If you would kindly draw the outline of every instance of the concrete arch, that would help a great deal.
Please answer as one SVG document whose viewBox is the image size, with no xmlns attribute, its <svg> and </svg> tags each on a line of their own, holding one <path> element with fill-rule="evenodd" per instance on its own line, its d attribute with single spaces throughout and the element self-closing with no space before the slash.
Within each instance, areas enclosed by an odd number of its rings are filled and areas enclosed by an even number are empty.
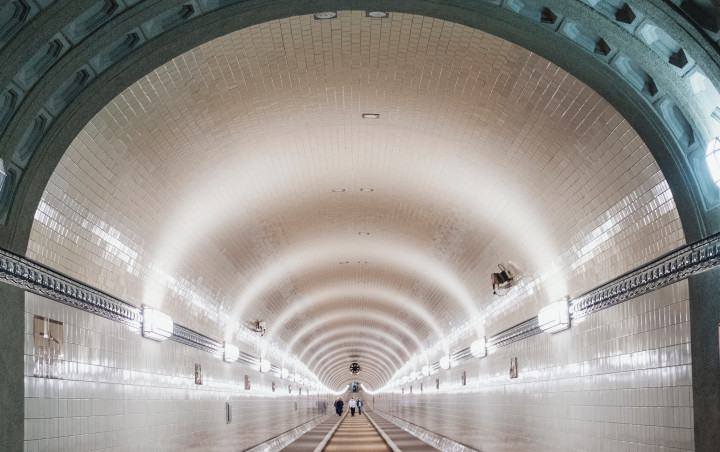
<svg viewBox="0 0 720 452">
<path fill-rule="evenodd" d="M 388 9 L 430 15 L 482 29 L 515 42 L 550 59 L 587 83 L 612 103 L 631 123 L 649 146 L 667 178 L 676 199 L 688 241 L 693 241 L 719 231 L 718 207 L 706 203 L 702 185 L 684 153 L 684 149 L 662 115 L 620 76 L 596 57 L 539 24 L 512 12 L 484 3 L 448 0 L 437 2 L 388 2 Z M 126 86 L 164 61 L 186 49 L 237 28 L 292 14 L 308 13 L 312 10 L 358 7 L 354 2 L 318 2 L 313 5 L 249 1 L 205 14 L 156 37 L 144 45 L 141 53 L 131 54 L 100 74 L 59 113 L 42 136 L 26 167 L 14 167 L 4 195 L 13 198 L 6 224 L 0 228 L 0 245 L 20 253 L 26 252 L 31 222 L 43 189 L 52 170 L 81 126 Z M 7 162 L 13 162 L 13 154 L 21 145 L 37 114 L 77 69 L 129 31 L 179 3 L 169 1 L 147 2 L 110 20 L 95 34 L 68 53 L 67 59 L 51 68 L 15 111 L 0 139 L 0 156 Z M 549 0 L 548 6 L 606 37 L 608 32 L 617 31 L 618 41 L 627 41 L 622 50 L 639 58 L 655 71 L 653 76 L 670 87 L 669 99 L 687 114 L 690 125 L 698 130 L 700 140 L 711 137 L 714 130 L 701 107 L 703 103 L 682 84 L 662 59 L 648 52 L 647 48 L 584 3 Z M 713 285 L 718 275 L 714 273 L 691 278 L 693 331 L 694 374 L 697 388 L 714 388 L 713 398 L 696 396 L 698 413 L 706 398 L 713 416 L 695 416 L 699 421 L 717 425 L 717 384 L 711 379 L 717 368 L 717 354 L 702 345 L 709 331 L 713 331 Z M 1 86 L 5 87 L 31 56 L 60 28 L 92 5 L 91 0 L 74 2 L 57 2 L 30 27 L 23 29 L 2 51 Z M 685 47 L 714 86 L 720 86 L 717 51 L 711 40 L 674 5 L 663 0 L 649 0 L 643 3 L 633 2 L 633 6 L 643 5 L 644 12 Z M 699 440 L 699 444 L 708 444 L 706 439 Z"/>
<path fill-rule="evenodd" d="M 128 85 L 179 53 L 234 30 L 273 19 L 323 10 L 353 9 L 355 3 L 342 1 L 324 1 L 309 5 L 275 1 L 272 7 L 254 8 L 254 1 L 196 14 L 193 19 L 161 34 L 143 44 L 140 51 L 132 53 L 99 74 L 58 116 L 39 142 L 30 164 L 21 173 L 34 175 L 20 178 L 18 171 L 11 175 L 13 205 L 5 226 L 2 245 L 14 251 L 24 252 L 34 211 L 50 173 L 81 126 L 104 105 Z M 436 17 L 483 30 L 518 44 L 553 61 L 588 84 L 610 101 L 633 125 L 653 151 L 675 195 L 689 240 L 695 240 L 719 229 L 715 213 L 702 211 L 702 196 L 689 168 L 682 168 L 676 142 L 656 111 L 650 108 L 627 82 L 582 49 L 538 23 L 505 9 L 483 4 L 448 0 L 443 2 L 418 2 L 390 1 L 384 9 Z M 67 63 L 51 68 L 44 77 L 55 81 L 33 91 L 31 97 L 22 102 L 2 137 L 5 151 L 0 157 L 12 161 L 11 153 L 17 146 L 40 105 L 55 92 L 61 82 L 71 77 L 76 68 L 143 21 L 177 6 L 179 2 L 168 0 L 153 2 L 147 1 L 118 15 L 103 25 L 102 35 L 80 42 L 77 51 L 67 56 Z M 649 0 L 645 12 L 685 46 L 715 87 L 720 85 L 717 55 L 706 34 L 696 28 L 684 16 L 678 19 L 662 0 Z M 30 54 L 48 40 L 53 32 L 82 11 L 83 5 L 78 2 L 72 9 L 56 8 L 58 14 L 48 19 L 42 32 L 21 32 L 3 51 L 5 70 L 0 73 L 0 83 L 8 81 L 25 62 L 22 56 Z M 614 37 L 632 56 L 653 55 L 633 37 L 627 36 L 598 12 L 588 15 L 587 4 L 551 1 L 550 6 L 596 31 L 616 32 Z M 675 103 L 690 109 L 692 118 L 699 116 L 686 94 L 687 88 L 673 94 Z M 663 76 L 674 81 L 672 69 L 663 70 L 657 57 L 644 57 Z M 696 121 L 691 121 L 700 129 L 707 129 Z M 709 138 L 710 132 L 705 130 L 704 137 Z"/>
</svg>

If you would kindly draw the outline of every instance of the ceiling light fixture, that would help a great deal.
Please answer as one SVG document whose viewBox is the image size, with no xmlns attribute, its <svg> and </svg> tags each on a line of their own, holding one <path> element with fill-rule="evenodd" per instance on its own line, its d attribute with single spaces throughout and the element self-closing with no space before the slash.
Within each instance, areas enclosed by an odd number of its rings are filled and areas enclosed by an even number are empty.
<svg viewBox="0 0 720 452">
<path fill-rule="evenodd" d="M 363 235 L 368 236 L 371 234 L 368 232 L 358 232 L 358 235 Z"/>
<path fill-rule="evenodd" d="M 323 12 L 315 13 L 314 16 L 315 20 L 323 20 L 332 19 L 336 17 L 337 17 L 337 12 L 331 11 L 326 11 L 328 12 Z"/>
<path fill-rule="evenodd" d="M 332 189 L 332 192 L 337 193 L 344 192 L 347 190 L 344 188 L 334 188 L 336 189 Z"/>
<path fill-rule="evenodd" d="M 372 188 L 360 188 L 360 191 L 363 192 L 372 192 L 375 190 Z"/>
<path fill-rule="evenodd" d="M 389 17 L 389 13 L 381 11 L 366 11 L 366 17 L 377 18 L 385 18 Z"/>
<path fill-rule="evenodd" d="M 280 374 L 280 378 L 283 379 L 287 379 L 289 374 L 289 372 L 287 368 L 282 368 Z"/>
<path fill-rule="evenodd" d="M 362 118 L 367 119 L 379 119 L 380 115 L 379 113 L 363 113 L 362 116 Z"/>
</svg>

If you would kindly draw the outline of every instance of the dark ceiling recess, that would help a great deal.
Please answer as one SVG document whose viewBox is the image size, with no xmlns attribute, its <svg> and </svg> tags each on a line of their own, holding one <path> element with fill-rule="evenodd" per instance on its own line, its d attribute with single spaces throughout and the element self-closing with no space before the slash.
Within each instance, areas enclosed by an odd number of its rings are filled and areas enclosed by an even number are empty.
<svg viewBox="0 0 720 452">
<path fill-rule="evenodd" d="M 353 362 L 350 366 L 350 370 L 351 374 L 356 374 L 360 372 L 360 366 L 357 362 Z"/>
</svg>

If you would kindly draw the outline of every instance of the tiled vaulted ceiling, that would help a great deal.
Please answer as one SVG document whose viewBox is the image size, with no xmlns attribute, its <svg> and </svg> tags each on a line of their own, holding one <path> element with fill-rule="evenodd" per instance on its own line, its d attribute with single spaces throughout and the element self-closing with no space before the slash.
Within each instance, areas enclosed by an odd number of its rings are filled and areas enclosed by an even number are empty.
<svg viewBox="0 0 720 452">
<path fill-rule="evenodd" d="M 221 340 L 240 341 L 251 323 L 265 319 L 269 334 L 251 346 L 280 366 L 299 360 L 331 388 L 356 379 L 375 389 L 382 386 L 414 355 L 431 362 L 480 335 L 498 332 L 535 314 L 540 307 L 558 297 L 583 291 L 670 249 L 684 240 L 675 207 L 663 176 L 643 141 L 604 99 L 563 70 L 527 50 L 483 32 L 438 19 L 394 12 L 384 19 L 367 18 L 364 11 L 339 11 L 337 19 L 319 20 L 308 14 L 252 26 L 209 42 L 178 57 L 140 79 L 107 105 L 77 136 L 51 178 L 35 217 L 28 255 L 134 303 L 156 306 L 184 325 Z M 500 262 L 517 273 L 517 285 L 503 297 L 492 296 L 489 275 Z M 346 369 L 352 361 L 360 361 L 363 371 L 353 378 Z M 363 113 L 380 114 L 378 119 L 362 118 Z"/>
</svg>

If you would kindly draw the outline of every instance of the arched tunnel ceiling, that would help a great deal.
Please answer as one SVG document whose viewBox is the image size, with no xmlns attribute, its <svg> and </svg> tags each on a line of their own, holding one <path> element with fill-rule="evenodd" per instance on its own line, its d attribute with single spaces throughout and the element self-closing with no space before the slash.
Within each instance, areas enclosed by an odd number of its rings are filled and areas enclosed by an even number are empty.
<svg viewBox="0 0 720 452">
<path fill-rule="evenodd" d="M 371 19 L 362 11 L 340 11 L 334 20 L 316 20 L 309 14 L 251 26 L 201 45 L 149 73 L 115 98 L 77 136 L 51 177 L 35 217 L 27 255 L 134 303 L 154 306 L 170 314 L 176 322 L 218 339 L 239 341 L 250 324 L 265 319 L 268 333 L 257 346 L 279 366 L 299 357 L 325 383 L 336 387 L 349 380 L 348 364 L 358 360 L 365 370 L 356 379 L 379 388 L 411 357 L 438 360 L 425 352 L 439 348 L 445 352 L 482 334 L 497 332 L 529 317 L 553 299 L 585 290 L 675 247 L 684 239 L 670 189 L 647 147 L 623 117 L 599 95 L 557 66 L 518 46 L 478 30 L 434 18 L 393 12 L 388 19 Z M 502 262 L 517 273 L 516 286 L 504 298 L 491 295 L 489 275 Z M 380 114 L 378 119 L 362 118 L 363 113 Z"/>
</svg>

